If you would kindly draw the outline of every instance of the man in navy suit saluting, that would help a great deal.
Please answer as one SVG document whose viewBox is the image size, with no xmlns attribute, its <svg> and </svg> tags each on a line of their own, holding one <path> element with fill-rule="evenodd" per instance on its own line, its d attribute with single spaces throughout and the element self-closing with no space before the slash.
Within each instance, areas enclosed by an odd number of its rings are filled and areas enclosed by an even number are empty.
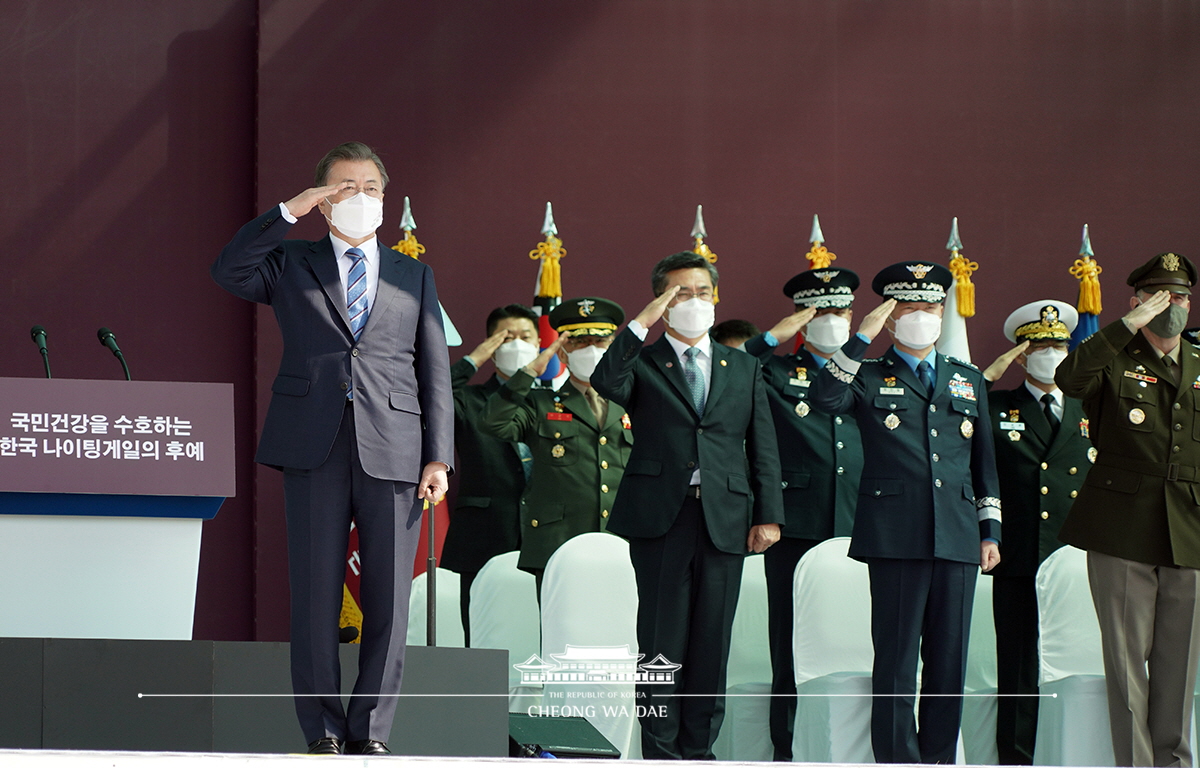
<svg viewBox="0 0 1200 768">
<path fill-rule="evenodd" d="M 385 754 L 401 682 L 412 566 L 419 535 L 423 499 L 435 503 L 445 492 L 453 458 L 453 407 L 446 342 L 432 271 L 424 264 L 380 245 L 374 232 L 382 222 L 386 170 L 373 149 L 353 141 L 334 148 L 317 164 L 315 185 L 242 227 L 210 270 L 215 281 L 236 296 L 272 306 L 285 344 L 255 461 L 283 470 L 291 598 L 291 666 L 297 713 L 311 754 Z M 364 618 L 357 682 L 347 709 L 341 703 L 338 633 L 350 521 L 358 526 L 362 567 L 361 595 Z M 315 242 L 283 239 L 292 224 L 316 208 L 328 220 L 330 235 Z"/>
<path fill-rule="evenodd" d="M 608 531 L 628 539 L 639 595 L 637 631 L 640 652 L 648 662 L 660 656 L 679 666 L 672 683 L 638 685 L 639 703 L 648 713 L 641 717 L 643 758 L 652 759 L 714 759 L 712 747 L 723 720 L 726 665 L 744 558 L 748 552 L 762 552 L 779 539 L 783 515 L 780 467 L 774 427 L 758 360 L 710 340 L 708 332 L 713 323 L 716 270 L 704 257 L 683 251 L 658 262 L 651 275 L 655 298 L 614 340 L 589 379 L 595 391 L 624 407 L 631 417 L 635 440 L 609 520 Z M 665 315 L 668 332 L 651 345 L 643 345 L 650 328 Z"/>
</svg>

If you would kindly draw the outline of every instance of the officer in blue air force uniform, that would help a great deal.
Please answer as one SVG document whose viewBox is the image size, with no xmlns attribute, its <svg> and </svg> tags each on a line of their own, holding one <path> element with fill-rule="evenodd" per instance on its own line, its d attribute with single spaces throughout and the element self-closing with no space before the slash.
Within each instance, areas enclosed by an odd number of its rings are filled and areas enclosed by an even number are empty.
<svg viewBox="0 0 1200 768">
<path fill-rule="evenodd" d="M 831 355 L 848 340 L 857 275 L 849 269 L 825 268 L 801 272 L 786 283 L 782 293 L 793 301 L 797 311 L 784 318 L 770 330 L 746 341 L 745 350 L 760 360 L 779 447 L 786 521 L 780 541 L 764 553 L 769 609 L 768 623 L 772 673 L 772 696 L 770 704 L 770 726 L 775 761 L 791 761 L 796 702 L 793 657 L 793 576 L 800 557 L 822 540 L 851 534 L 862 466 L 862 446 L 854 415 L 829 415 L 811 407 L 808 390 Z M 776 355 L 774 351 L 798 333 L 804 333 L 804 345 L 793 354 Z"/>
<path fill-rule="evenodd" d="M 870 571 L 874 654 L 872 718 L 872 745 L 877 763 L 953 762 L 961 716 L 969 626 L 977 575 L 999 563 L 1000 504 L 984 378 L 976 366 L 935 352 L 945 295 L 953 279 L 948 269 L 930 262 L 909 261 L 887 267 L 876 276 L 871 287 L 887 300 L 865 317 L 858 334 L 833 355 L 811 388 L 810 401 L 829 413 L 856 415 L 865 457 L 849 555 L 866 563 Z M 895 341 L 881 359 L 862 359 L 871 340 L 886 327 Z M 913 722 L 918 649 L 924 665 L 918 722 Z"/>
</svg>

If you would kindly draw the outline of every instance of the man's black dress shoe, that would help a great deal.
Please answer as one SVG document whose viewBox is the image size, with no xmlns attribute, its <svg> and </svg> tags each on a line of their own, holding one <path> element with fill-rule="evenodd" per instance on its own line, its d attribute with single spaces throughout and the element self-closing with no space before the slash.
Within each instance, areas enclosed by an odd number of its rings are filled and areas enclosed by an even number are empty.
<svg viewBox="0 0 1200 768">
<path fill-rule="evenodd" d="M 345 754 L 382 755 L 391 754 L 386 744 L 380 741 L 367 739 L 369 740 L 350 741 L 346 743 Z"/>
<path fill-rule="evenodd" d="M 313 742 L 308 745 L 308 754 L 342 754 L 342 741 L 335 737 L 323 737 Z"/>
</svg>

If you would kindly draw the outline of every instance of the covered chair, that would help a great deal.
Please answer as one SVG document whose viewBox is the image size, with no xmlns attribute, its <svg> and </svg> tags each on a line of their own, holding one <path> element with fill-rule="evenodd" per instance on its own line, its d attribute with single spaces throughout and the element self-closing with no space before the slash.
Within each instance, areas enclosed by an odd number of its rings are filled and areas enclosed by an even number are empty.
<svg viewBox="0 0 1200 768">
<path fill-rule="evenodd" d="M 524 683 L 522 672 L 514 666 L 540 653 L 540 613 L 537 601 L 534 575 L 516 568 L 520 552 L 512 551 L 492 557 L 479 571 L 471 586 L 471 599 L 469 611 L 473 647 L 508 650 L 509 656 L 509 712 L 523 712 L 541 703 L 542 683 Z"/>
<path fill-rule="evenodd" d="M 730 655 L 727 666 L 727 682 L 724 720 L 713 750 L 718 760 L 753 761 L 772 761 L 773 753 L 769 725 L 769 712 L 772 672 L 768 640 L 768 606 L 763 556 L 749 556 L 745 561 L 738 602 L 733 623 Z"/>
</svg>

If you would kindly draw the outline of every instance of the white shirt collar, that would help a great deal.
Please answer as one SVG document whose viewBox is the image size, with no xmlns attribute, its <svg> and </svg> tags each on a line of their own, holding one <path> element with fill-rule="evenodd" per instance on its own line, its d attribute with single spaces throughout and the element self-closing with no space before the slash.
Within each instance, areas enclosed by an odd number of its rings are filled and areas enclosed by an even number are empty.
<svg viewBox="0 0 1200 768">
<path fill-rule="evenodd" d="M 357 246 L 364 254 L 366 260 L 369 264 L 373 264 L 378 258 L 379 249 L 377 237 L 373 237 Z M 346 252 L 353 246 L 339 238 L 330 231 L 330 238 L 336 259 L 340 260 L 345 257 Z"/>
<path fill-rule="evenodd" d="M 711 357 L 711 338 L 706 332 L 694 345 L 698 351 L 698 355 L 704 357 Z M 684 353 L 690 346 L 669 334 L 665 334 L 666 339 L 681 360 L 684 358 Z"/>
<path fill-rule="evenodd" d="M 1036 387 L 1027 380 L 1024 383 L 1024 385 L 1034 399 L 1040 403 L 1042 396 L 1047 393 Z M 1054 403 L 1059 406 L 1063 406 L 1063 393 L 1056 386 L 1050 393 L 1054 399 Z"/>
</svg>

